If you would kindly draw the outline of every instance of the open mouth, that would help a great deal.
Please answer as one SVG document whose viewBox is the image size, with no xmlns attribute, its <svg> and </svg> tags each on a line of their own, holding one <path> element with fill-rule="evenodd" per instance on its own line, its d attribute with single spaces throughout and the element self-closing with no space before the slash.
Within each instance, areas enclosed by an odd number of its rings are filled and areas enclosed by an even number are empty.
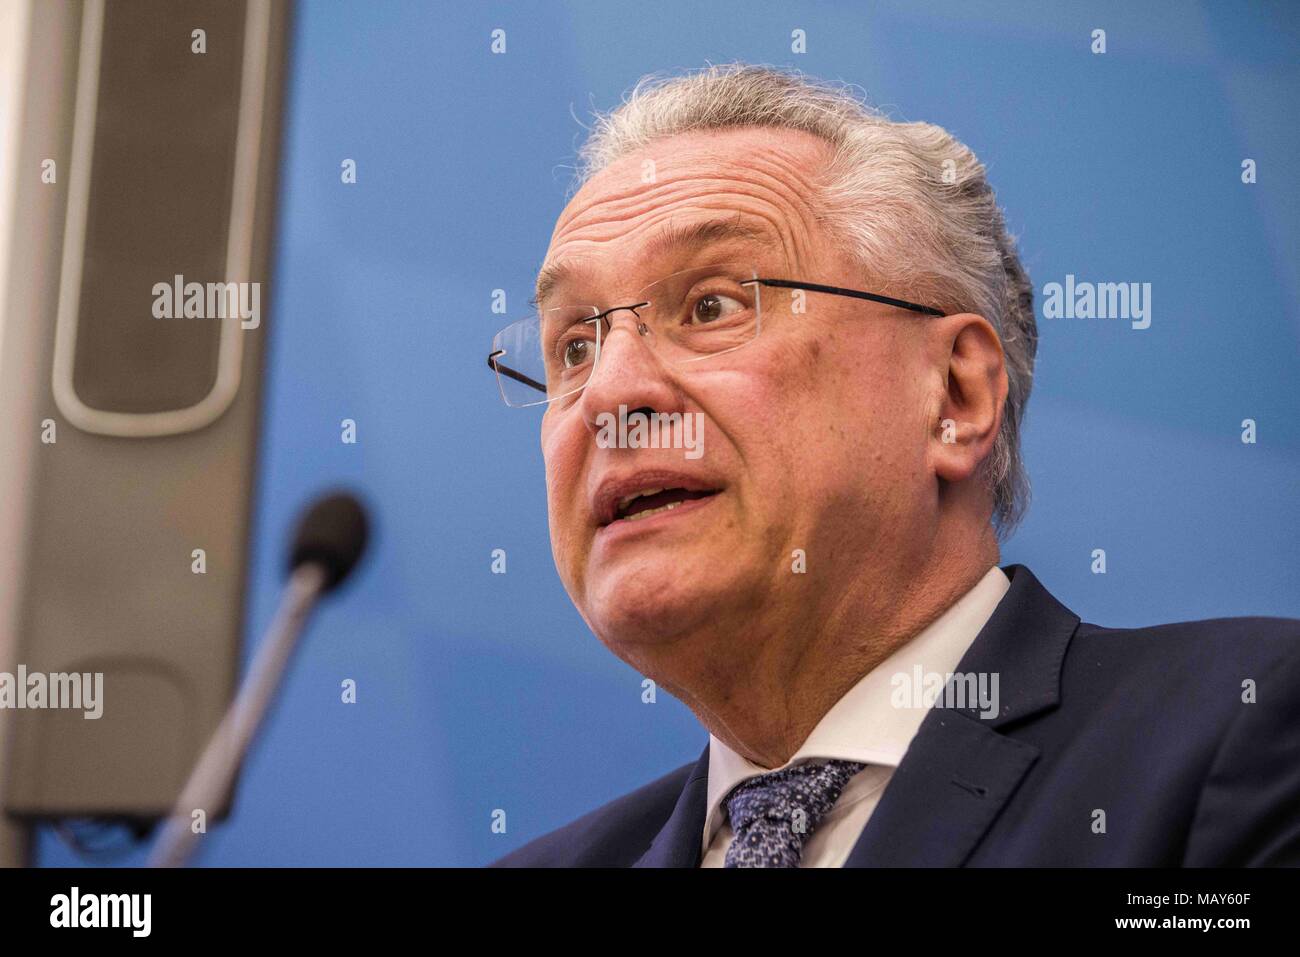
<svg viewBox="0 0 1300 957">
<path fill-rule="evenodd" d="M 622 521 L 637 521 L 678 507 L 685 502 L 709 497 L 717 494 L 721 490 L 690 490 L 683 488 L 651 488 L 624 497 L 616 503 L 614 516 L 610 524 Z"/>
</svg>

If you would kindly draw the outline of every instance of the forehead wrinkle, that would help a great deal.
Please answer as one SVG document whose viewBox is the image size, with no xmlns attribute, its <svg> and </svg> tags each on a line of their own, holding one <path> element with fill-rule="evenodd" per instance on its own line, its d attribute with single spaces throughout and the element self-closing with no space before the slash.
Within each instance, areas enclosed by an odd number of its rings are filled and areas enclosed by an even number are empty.
<svg viewBox="0 0 1300 957">
<path fill-rule="evenodd" d="M 601 244 L 642 234 L 676 215 L 684 204 L 717 211 L 723 216 L 754 217 L 763 220 L 780 240 L 784 257 L 793 265 L 810 257 L 805 237 L 814 237 L 821 228 L 819 217 L 803 198 L 797 186 L 790 185 L 789 170 L 784 177 L 764 176 L 762 182 L 718 176 L 685 175 L 652 184 L 632 183 L 572 212 L 557 225 L 555 236 L 561 247 L 577 244 Z M 539 274 L 538 299 L 543 297 L 558 272 L 567 271 L 562 263 L 549 263 Z M 748 198 L 756 202 L 722 206 L 712 205 L 721 197 L 714 189 L 701 193 L 698 188 L 702 183 L 724 187 L 726 199 L 736 201 Z M 629 231 L 621 227 L 630 221 L 649 214 L 649 218 Z M 795 221 L 803 226 L 802 232 L 792 227 Z M 704 199 L 713 200 L 700 207 Z"/>
<path fill-rule="evenodd" d="M 758 131 L 768 134 L 767 141 L 746 148 L 743 165 L 735 163 L 730 155 L 719 158 L 719 151 L 728 141 L 754 133 L 755 129 L 735 128 L 670 134 L 617 159 L 589 179 L 574 198 L 577 202 L 598 183 L 603 187 L 612 179 L 615 184 L 625 184 L 625 188 L 608 197 L 612 200 L 642 194 L 648 186 L 653 188 L 698 178 L 698 165 L 712 161 L 716 164 L 707 179 L 718 179 L 716 167 L 729 165 L 745 173 L 761 173 L 779 192 L 793 179 L 798 185 L 787 190 L 796 200 L 815 193 L 820 175 L 834 151 L 833 145 L 815 134 L 789 129 Z M 655 164 L 655 182 L 648 184 L 641 180 L 641 171 L 647 159 Z M 566 226 L 566 212 L 571 219 L 580 214 L 582 208 L 571 203 L 561 215 L 556 229 Z M 739 182 L 744 180 L 723 177 L 725 182 Z"/>
<path fill-rule="evenodd" d="M 821 176 L 835 147 L 814 134 L 791 130 L 757 131 L 767 136 L 761 144 L 744 146 L 744 164 L 737 164 L 730 154 L 720 156 L 720 151 L 737 138 L 751 140 L 755 130 L 731 129 L 668 135 L 639 150 L 627 154 L 592 176 L 560 215 L 551 241 L 570 228 L 581 228 L 585 220 L 599 216 L 616 219 L 627 217 L 620 213 L 625 206 L 660 200 L 661 196 L 700 183 L 768 192 L 802 214 L 806 225 L 818 223 L 817 209 L 808 209 L 808 196 L 818 196 Z M 660 154 L 654 183 L 643 183 L 640 174 L 648 158 L 653 162 L 656 154 Z M 593 202 L 584 202 L 592 192 L 599 198 Z M 612 215 L 601 212 L 607 208 L 616 210 Z"/>
<path fill-rule="evenodd" d="M 581 192 L 562 214 L 553 235 L 553 239 L 568 230 L 582 230 L 592 219 L 598 223 L 615 223 L 630 218 L 644 205 L 672 202 L 674 197 L 684 191 L 692 192 L 692 198 L 698 198 L 697 186 L 705 186 L 706 194 L 720 188 L 725 192 L 747 194 L 769 202 L 777 209 L 797 211 L 807 226 L 819 222 L 817 212 L 805 197 L 818 195 L 819 184 L 801 173 L 797 163 L 782 165 L 760 151 L 748 157 L 754 161 L 742 168 L 744 175 L 730 176 L 713 171 L 703 175 L 686 164 L 664 164 L 664 174 L 651 184 L 642 183 L 633 169 L 622 177 L 617 163 L 592 179 L 587 188 L 599 183 L 606 193 L 595 201 L 583 206 Z"/>
<path fill-rule="evenodd" d="M 717 215 L 700 217 L 696 222 L 683 223 L 674 209 L 657 210 L 653 217 L 637 225 L 632 231 L 619 233 L 615 238 L 624 241 L 633 241 L 642 234 L 649 233 L 648 244 L 662 247 L 647 251 L 644 257 L 648 262 L 659 262 L 663 271 L 672 273 L 669 264 L 682 262 L 688 254 L 703 255 L 713 251 L 732 249 L 739 260 L 767 258 L 764 253 L 774 247 L 779 248 L 788 262 L 792 244 L 786 232 L 774 217 L 758 212 L 737 210 L 733 207 L 716 208 Z M 546 297 L 559 282 L 586 272 L 597 272 L 592 257 L 578 251 L 566 252 L 562 259 L 556 260 L 544 267 L 539 277 L 535 303 Z M 671 242 L 658 244 L 660 237 L 671 238 L 673 233 L 686 230 L 698 224 L 739 220 L 759 236 L 749 239 L 739 235 L 683 244 Z M 603 245 L 611 240 L 574 238 L 565 239 L 564 245 Z"/>
</svg>

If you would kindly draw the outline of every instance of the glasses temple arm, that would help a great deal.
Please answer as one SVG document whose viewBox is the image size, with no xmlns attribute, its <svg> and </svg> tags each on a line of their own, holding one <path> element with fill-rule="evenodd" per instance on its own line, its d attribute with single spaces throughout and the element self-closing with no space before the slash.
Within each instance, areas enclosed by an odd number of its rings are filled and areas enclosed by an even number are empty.
<svg viewBox="0 0 1300 957">
<path fill-rule="evenodd" d="M 938 309 L 886 296 L 839 287 L 781 279 L 758 279 L 754 282 L 764 285 L 783 288 L 802 289 L 867 300 L 934 316 L 942 317 L 947 314 Z"/>
<path fill-rule="evenodd" d="M 531 387 L 545 394 L 547 391 L 546 387 L 527 376 L 498 362 L 496 357 L 505 353 L 498 350 L 487 357 L 487 363 L 489 368 L 514 380 Z"/>
</svg>

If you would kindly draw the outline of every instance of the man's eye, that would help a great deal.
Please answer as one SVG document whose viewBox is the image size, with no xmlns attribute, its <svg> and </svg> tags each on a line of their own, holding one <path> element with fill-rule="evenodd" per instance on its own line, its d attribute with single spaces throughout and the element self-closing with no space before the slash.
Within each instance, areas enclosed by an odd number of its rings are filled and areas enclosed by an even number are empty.
<svg viewBox="0 0 1300 957">
<path fill-rule="evenodd" d="M 563 345 L 562 358 L 563 364 L 566 369 L 573 368 L 586 362 L 591 353 L 591 343 L 585 339 L 572 339 Z"/>
<path fill-rule="evenodd" d="M 561 369 L 566 371 L 593 360 L 595 355 L 595 340 L 596 332 L 593 324 L 585 319 L 578 319 L 562 328 L 545 349 L 545 354 L 549 356 L 548 363 L 558 364 Z"/>
<path fill-rule="evenodd" d="M 691 322 L 697 324 L 709 324 L 728 317 L 743 309 L 744 305 L 728 296 L 711 294 L 703 296 L 696 300 L 691 313 Z"/>
</svg>

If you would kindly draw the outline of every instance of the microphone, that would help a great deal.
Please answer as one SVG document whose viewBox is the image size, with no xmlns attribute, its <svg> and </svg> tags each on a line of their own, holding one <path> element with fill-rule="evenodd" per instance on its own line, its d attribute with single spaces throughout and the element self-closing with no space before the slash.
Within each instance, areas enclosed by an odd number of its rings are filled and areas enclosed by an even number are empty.
<svg viewBox="0 0 1300 957">
<path fill-rule="evenodd" d="M 364 552 L 368 535 L 368 522 L 364 508 L 354 496 L 343 491 L 318 498 L 300 518 L 290 551 L 288 569 L 291 574 L 303 564 L 318 563 L 326 572 L 321 592 L 332 592 L 351 572 Z"/>
<path fill-rule="evenodd" d="M 369 534 L 369 521 L 363 505 L 351 493 L 340 491 L 318 498 L 300 516 L 288 555 L 288 578 L 277 613 L 236 697 L 207 746 L 176 803 L 150 856 L 149 867 L 175 867 L 185 865 L 200 840 L 191 823 L 194 813 L 215 807 L 232 787 L 239 768 L 266 713 L 302 631 L 319 598 L 337 588 L 348 577 L 364 553 Z"/>
</svg>

